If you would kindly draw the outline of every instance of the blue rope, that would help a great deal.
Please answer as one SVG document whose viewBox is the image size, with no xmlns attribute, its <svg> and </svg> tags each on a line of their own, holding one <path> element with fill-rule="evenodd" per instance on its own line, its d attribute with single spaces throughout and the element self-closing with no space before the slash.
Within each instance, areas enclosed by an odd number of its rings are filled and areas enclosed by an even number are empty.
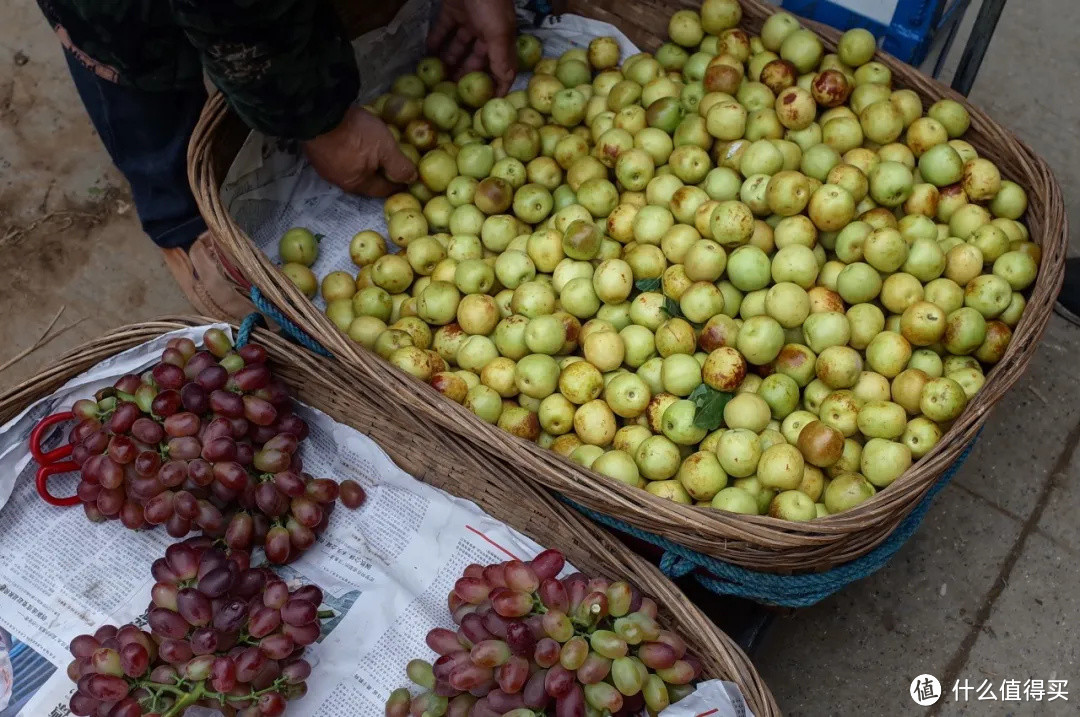
<svg viewBox="0 0 1080 717">
<path fill-rule="evenodd" d="M 332 357 L 332 354 L 285 316 L 280 310 L 264 297 L 257 287 L 252 286 L 250 293 L 250 298 L 258 310 L 264 315 L 278 324 L 290 339 L 315 353 L 327 357 Z M 238 333 L 238 342 L 242 334 L 246 343 L 247 335 Z M 245 325 L 251 317 L 245 318 Z M 240 330 L 243 331 L 243 324 Z"/>
<path fill-rule="evenodd" d="M 788 607 L 804 607 L 812 605 L 837 592 L 849 584 L 872 574 L 885 565 L 914 533 L 922 521 L 934 498 L 948 483 L 968 458 L 975 444 L 976 436 L 928 492 L 919 504 L 880 545 L 862 557 L 824 572 L 793 575 L 780 575 L 752 570 L 728 563 L 686 548 L 669 540 L 585 507 L 561 496 L 562 500 L 601 524 L 621 531 L 664 549 L 660 564 L 661 570 L 670 577 L 676 578 L 691 574 L 703 585 L 717 594 L 737 596 L 764 603 Z"/>
<path fill-rule="evenodd" d="M 238 329 L 235 344 L 236 347 L 243 347 L 249 342 L 251 333 L 257 325 L 264 325 L 265 322 L 261 314 L 257 312 L 253 312 L 247 315 L 241 323 Z"/>
</svg>

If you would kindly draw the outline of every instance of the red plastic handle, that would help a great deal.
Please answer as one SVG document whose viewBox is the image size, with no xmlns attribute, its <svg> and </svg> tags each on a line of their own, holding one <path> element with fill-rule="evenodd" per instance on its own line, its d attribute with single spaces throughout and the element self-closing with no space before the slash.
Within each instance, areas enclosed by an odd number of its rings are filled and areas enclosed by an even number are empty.
<svg viewBox="0 0 1080 717">
<path fill-rule="evenodd" d="M 37 462 L 41 465 L 51 464 L 69 456 L 72 452 L 73 446 L 68 443 L 47 453 L 43 452 L 41 445 L 43 437 L 47 430 L 54 425 L 73 419 L 75 415 L 69 411 L 47 416 L 38 423 L 33 430 L 29 440 L 31 453 Z"/>
<path fill-rule="evenodd" d="M 72 461 L 63 461 L 73 452 L 73 445 L 66 444 L 46 453 L 41 448 L 42 440 L 48 429 L 57 424 L 73 419 L 75 415 L 69 411 L 51 415 L 41 420 L 32 431 L 29 441 L 31 453 L 40 466 L 36 474 L 36 489 L 42 499 L 52 505 L 62 507 L 77 505 L 81 501 L 77 495 L 62 498 L 54 496 L 48 491 L 47 479 L 53 475 L 79 470 L 79 465 Z"/>
<path fill-rule="evenodd" d="M 52 495 L 49 491 L 47 485 L 48 478 L 53 475 L 79 470 L 79 465 L 71 461 L 41 465 L 36 474 L 36 490 L 44 501 L 54 506 L 65 507 L 76 505 L 80 502 L 80 498 L 76 495 L 61 498 Z"/>
</svg>

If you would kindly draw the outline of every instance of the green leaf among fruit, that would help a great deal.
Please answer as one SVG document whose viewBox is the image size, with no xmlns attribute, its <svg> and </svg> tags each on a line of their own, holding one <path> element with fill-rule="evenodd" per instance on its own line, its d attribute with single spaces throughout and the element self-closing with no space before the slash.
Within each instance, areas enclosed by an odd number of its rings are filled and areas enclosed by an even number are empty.
<svg viewBox="0 0 1080 717">
<path fill-rule="evenodd" d="M 634 284 L 636 289 L 642 292 L 653 292 L 662 290 L 662 280 L 659 278 L 638 279 Z"/>
<path fill-rule="evenodd" d="M 719 391 L 703 383 L 690 393 L 689 400 L 694 402 L 697 409 L 694 419 L 694 426 L 710 431 L 718 429 L 723 423 L 724 408 L 735 394 Z"/>
</svg>

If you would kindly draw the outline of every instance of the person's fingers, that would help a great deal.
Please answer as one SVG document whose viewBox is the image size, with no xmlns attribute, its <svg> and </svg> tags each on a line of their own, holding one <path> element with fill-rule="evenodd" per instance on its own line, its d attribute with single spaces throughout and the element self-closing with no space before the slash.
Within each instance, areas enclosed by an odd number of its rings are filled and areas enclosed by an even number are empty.
<svg viewBox="0 0 1080 717">
<path fill-rule="evenodd" d="M 470 54 L 461 64 L 459 73 L 462 75 L 475 71 L 486 69 L 488 65 L 488 58 L 487 47 L 483 40 L 477 40 L 474 44 Z"/>
<path fill-rule="evenodd" d="M 442 54 L 443 60 L 449 65 L 453 67 L 457 66 L 461 60 L 465 57 L 475 38 L 472 32 L 464 26 L 460 26 L 457 31 Z"/>
<path fill-rule="evenodd" d="M 408 183 L 416 180 L 417 174 L 417 168 L 400 150 L 396 142 L 386 141 L 379 144 L 379 164 L 388 179 L 398 183 Z"/>
<path fill-rule="evenodd" d="M 363 180 L 357 183 L 352 190 L 353 193 L 365 196 L 378 197 L 385 197 L 395 193 L 403 189 L 403 185 L 399 183 L 394 183 L 377 174 L 372 174 Z"/>
<path fill-rule="evenodd" d="M 444 10 L 439 15 L 435 23 L 429 32 L 427 39 L 427 47 L 430 52 L 434 52 L 443 45 L 454 29 L 455 25 L 449 13 Z"/>
<path fill-rule="evenodd" d="M 516 74 L 516 52 L 514 46 L 514 39 L 511 28 L 501 28 L 494 33 L 489 33 L 482 38 L 487 46 L 487 54 L 489 61 L 491 73 L 495 81 L 497 96 L 503 96 L 508 92 Z"/>
</svg>

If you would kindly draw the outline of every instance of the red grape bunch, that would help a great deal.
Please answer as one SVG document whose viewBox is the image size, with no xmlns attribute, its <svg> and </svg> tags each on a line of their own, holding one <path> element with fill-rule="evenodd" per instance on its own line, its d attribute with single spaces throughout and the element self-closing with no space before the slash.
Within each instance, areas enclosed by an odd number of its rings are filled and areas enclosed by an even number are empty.
<svg viewBox="0 0 1080 717">
<path fill-rule="evenodd" d="M 658 626 L 656 603 L 627 582 L 588 577 L 578 572 L 560 580 L 557 576 L 564 566 L 564 557 L 558 550 L 546 550 L 527 563 L 515 560 L 486 566 L 470 564 L 447 598 L 457 629 L 436 628 L 427 633 L 427 645 L 439 655 L 433 664 L 416 658 L 407 665 L 407 677 L 426 691 L 414 697 L 406 687 L 393 691 L 386 704 L 386 717 L 530 717 L 541 713 L 561 717 L 584 717 L 588 714 L 632 715 L 646 709 L 653 715 L 694 691 L 691 683 L 700 676 L 701 665 L 679 636 Z"/>
<path fill-rule="evenodd" d="M 249 568 L 247 552 L 236 550 L 227 554 L 213 547 L 210 538 L 202 536 L 171 545 L 151 569 L 156 580 L 148 613 L 149 633 L 133 624 L 101 627 L 92 635 L 79 635 L 69 644 L 73 659 L 66 671 L 78 687 L 69 704 L 72 714 L 104 717 L 177 716 L 193 704 L 214 707 L 239 717 L 282 715 L 287 701 L 304 695 L 311 666 L 302 658 L 305 648 L 320 637 L 320 618 L 330 616 L 318 610 L 323 597 L 320 588 L 309 584 L 293 591 L 269 568 Z"/>
<path fill-rule="evenodd" d="M 140 376 L 128 374 L 95 395 L 95 400 L 80 399 L 71 407 L 79 421 L 71 431 L 72 459 L 80 466 L 81 480 L 76 491 L 91 521 L 118 518 L 132 530 L 162 524 L 171 537 L 183 537 L 193 530 L 223 540 L 230 548 L 244 550 L 262 544 L 270 561 L 283 564 L 311 546 L 326 525 L 339 491 L 336 481 L 306 475 L 297 448 L 310 429 L 294 411 L 286 385 L 270 373 L 265 348 L 251 343 L 235 351 L 227 335 L 217 328 L 204 333 L 202 351 L 188 338 L 170 339 L 158 363 Z"/>
</svg>

